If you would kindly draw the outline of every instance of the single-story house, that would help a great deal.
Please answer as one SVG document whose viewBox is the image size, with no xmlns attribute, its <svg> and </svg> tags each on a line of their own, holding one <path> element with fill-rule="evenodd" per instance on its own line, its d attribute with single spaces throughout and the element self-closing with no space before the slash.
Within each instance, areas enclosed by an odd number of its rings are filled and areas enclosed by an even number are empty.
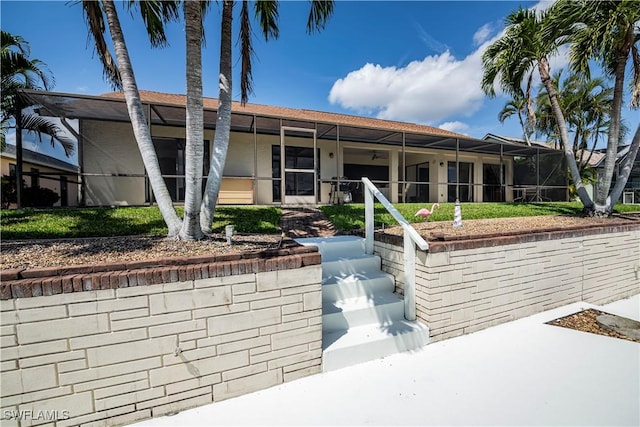
<svg viewBox="0 0 640 427">
<path fill-rule="evenodd" d="M 462 202 L 511 201 L 520 196 L 519 184 L 514 183 L 514 177 L 524 173 L 538 174 L 540 158 L 549 159 L 545 163 L 563 163 L 561 152 L 547 147 L 531 147 L 520 143 L 482 140 L 430 126 L 309 110 L 233 102 L 230 144 L 219 201 L 223 204 L 296 205 L 339 203 L 345 201 L 342 190 L 349 190 L 353 201 L 362 201 L 361 176 L 370 178 L 392 202 L 446 202 L 458 199 Z M 122 92 L 93 96 L 35 91 L 24 92 L 39 114 L 78 121 L 79 136 L 80 202 L 85 205 L 142 205 L 154 202 L 134 137 Z M 184 199 L 185 96 L 141 90 L 141 99 L 146 112 L 161 169 L 174 200 L 178 203 Z M 211 153 L 216 123 L 217 99 L 204 98 L 205 151 Z M 552 184 L 560 190 L 553 199 L 566 200 L 566 176 L 561 173 L 559 182 Z M 530 177 L 526 186 L 540 184 L 540 178 Z M 519 171 L 521 159 L 527 159 L 526 172 Z M 209 168 L 205 158 L 205 172 Z"/>
<path fill-rule="evenodd" d="M 59 199 L 53 206 L 78 206 L 78 196 L 79 192 L 78 179 L 79 168 L 75 165 L 38 152 L 23 148 L 22 173 L 22 179 L 25 187 L 39 187 L 51 190 L 58 195 Z M 1 176 L 15 179 L 17 166 L 16 145 L 6 144 L 0 155 L 1 163 Z M 3 198 L 8 196 L 3 194 Z M 14 203 L 6 203 L 10 205 Z"/>
</svg>

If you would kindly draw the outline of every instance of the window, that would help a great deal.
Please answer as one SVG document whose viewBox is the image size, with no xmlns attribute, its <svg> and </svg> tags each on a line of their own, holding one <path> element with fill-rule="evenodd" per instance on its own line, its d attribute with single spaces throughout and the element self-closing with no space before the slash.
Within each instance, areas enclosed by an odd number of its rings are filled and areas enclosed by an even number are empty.
<svg viewBox="0 0 640 427">
<path fill-rule="evenodd" d="M 456 174 L 456 162 L 448 162 L 448 202 L 455 202 L 457 198 L 462 202 L 473 202 L 473 183 L 474 167 L 473 163 L 458 162 L 458 168 Z"/>
<path fill-rule="evenodd" d="M 153 141 L 161 172 L 163 176 L 169 192 L 173 201 L 184 201 L 185 193 L 185 149 L 186 143 L 185 139 L 179 138 L 153 138 Z M 204 140 L 204 155 L 202 192 L 204 190 L 209 169 L 210 159 L 209 141 Z M 147 201 L 151 201 L 152 197 L 152 193 L 149 185 L 147 197 Z"/>
<path fill-rule="evenodd" d="M 11 177 L 15 177 L 17 173 L 16 170 L 16 164 L 9 164 L 9 176 Z"/>
</svg>

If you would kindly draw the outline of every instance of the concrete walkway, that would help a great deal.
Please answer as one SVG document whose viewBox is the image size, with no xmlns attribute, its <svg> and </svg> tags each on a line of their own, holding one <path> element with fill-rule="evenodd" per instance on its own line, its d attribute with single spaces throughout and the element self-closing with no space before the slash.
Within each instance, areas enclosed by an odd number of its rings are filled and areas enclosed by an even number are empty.
<svg viewBox="0 0 640 427">
<path fill-rule="evenodd" d="M 587 333 L 545 324 L 545 322 L 588 308 L 598 308 L 609 313 L 640 320 L 640 295 L 600 307 L 584 303 L 573 304 L 468 335 L 431 344 L 416 352 L 402 354 L 340 370 L 309 377 L 248 395 L 136 424 L 142 426 L 284 425 L 542 425 L 548 426 L 575 425 L 640 425 L 640 343 Z"/>
</svg>

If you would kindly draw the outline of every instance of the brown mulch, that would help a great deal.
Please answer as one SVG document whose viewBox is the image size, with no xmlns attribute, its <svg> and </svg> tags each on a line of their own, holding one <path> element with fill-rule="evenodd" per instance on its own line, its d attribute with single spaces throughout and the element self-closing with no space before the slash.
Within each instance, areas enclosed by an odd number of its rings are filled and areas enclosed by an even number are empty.
<svg viewBox="0 0 640 427">
<path fill-rule="evenodd" d="M 547 322 L 547 324 L 568 328 L 584 332 L 607 336 L 615 338 L 623 339 L 640 343 L 640 339 L 633 338 L 603 327 L 597 323 L 596 318 L 601 315 L 606 314 L 610 314 L 594 309 L 587 309 L 580 312 Z"/>
<path fill-rule="evenodd" d="M 304 209 L 283 209 L 281 227 L 283 235 L 234 235 L 232 247 L 228 245 L 223 234 L 217 234 L 202 241 L 194 242 L 177 241 L 159 236 L 136 236 L 47 240 L 2 241 L 0 248 L 0 269 L 53 267 L 57 266 L 129 261 L 181 256 L 208 255 L 256 251 L 279 247 L 283 243 L 290 244 L 292 238 L 305 237 L 332 236 L 336 234 L 336 230 L 319 209 L 306 208 Z M 498 232 L 502 234 L 529 233 L 536 230 L 555 229 L 604 223 L 611 224 L 629 222 L 629 217 L 591 218 L 556 216 L 527 217 L 477 220 L 463 220 L 463 226 L 454 230 L 450 221 L 440 222 L 422 222 L 414 225 L 418 232 L 431 241 L 436 236 L 486 236 Z M 403 232 L 401 227 L 393 227 L 383 231 L 392 234 Z"/>
</svg>

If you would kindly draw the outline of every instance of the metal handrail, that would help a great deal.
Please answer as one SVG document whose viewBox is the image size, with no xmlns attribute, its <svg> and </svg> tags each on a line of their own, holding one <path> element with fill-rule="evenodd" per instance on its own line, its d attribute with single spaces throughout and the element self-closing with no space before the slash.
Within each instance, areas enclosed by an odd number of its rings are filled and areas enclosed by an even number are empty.
<svg viewBox="0 0 640 427">
<path fill-rule="evenodd" d="M 368 254 L 373 254 L 374 220 L 374 196 L 378 199 L 385 208 L 403 228 L 404 252 L 403 256 L 404 266 L 403 274 L 404 284 L 404 295 L 405 317 L 408 320 L 416 320 L 415 277 L 415 261 L 416 247 L 424 251 L 428 251 L 429 245 L 368 178 L 363 177 L 362 180 L 365 190 L 365 252 Z"/>
</svg>

